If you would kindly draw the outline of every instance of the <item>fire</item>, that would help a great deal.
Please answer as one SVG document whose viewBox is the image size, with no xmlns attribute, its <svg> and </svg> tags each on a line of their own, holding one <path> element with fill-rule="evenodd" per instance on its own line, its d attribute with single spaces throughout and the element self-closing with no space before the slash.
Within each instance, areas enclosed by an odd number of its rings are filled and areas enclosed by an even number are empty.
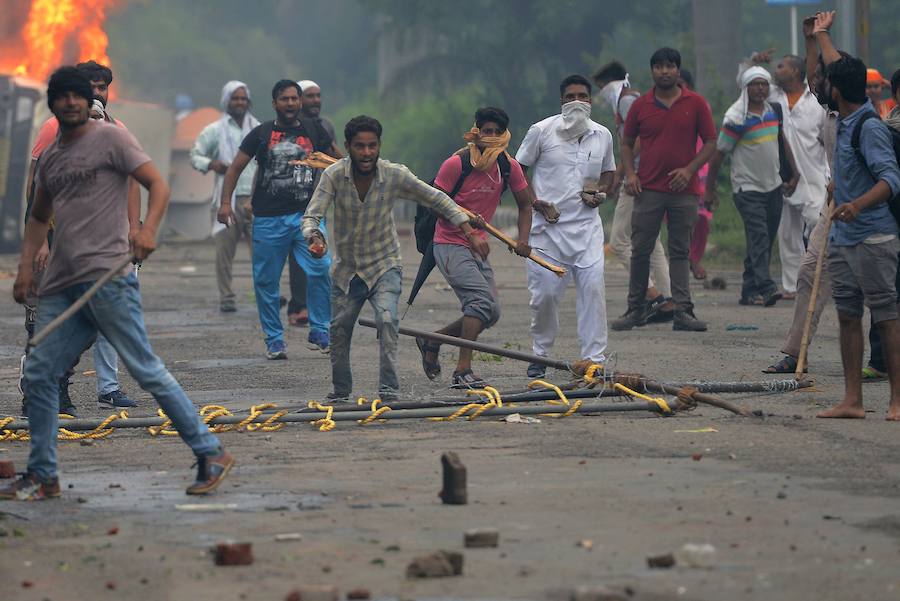
<svg viewBox="0 0 900 601">
<path fill-rule="evenodd" d="M 92 59 L 102 64 L 111 65 L 107 52 L 108 38 L 103 28 L 107 10 L 116 4 L 118 0 L 32 0 L 25 22 L 11 43 L 7 42 L 0 50 L 0 72 L 7 72 L 41 81 L 46 80 L 54 69 L 63 64 L 71 64 Z"/>
</svg>

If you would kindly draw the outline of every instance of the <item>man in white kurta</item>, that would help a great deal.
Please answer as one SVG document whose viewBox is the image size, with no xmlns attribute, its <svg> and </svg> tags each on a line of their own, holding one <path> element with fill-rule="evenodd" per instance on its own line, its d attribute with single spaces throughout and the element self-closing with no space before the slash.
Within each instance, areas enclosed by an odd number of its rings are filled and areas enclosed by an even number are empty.
<svg viewBox="0 0 900 601">
<path fill-rule="evenodd" d="M 779 229 L 779 248 L 782 273 L 782 287 L 785 295 L 795 295 L 797 291 L 797 277 L 806 249 L 806 242 L 815 226 L 824 207 L 827 186 L 830 176 L 823 140 L 823 132 L 827 119 L 827 113 L 810 90 L 805 78 L 805 65 L 799 57 L 787 54 L 777 62 L 774 77 L 777 85 L 772 86 L 768 102 L 780 104 L 783 117 L 783 131 L 787 142 L 793 152 L 799 175 L 799 182 L 793 194 L 785 197 Z M 767 53 L 758 53 L 740 65 L 739 75 L 753 63 L 768 62 Z"/>
<path fill-rule="evenodd" d="M 582 358 L 599 363 L 604 362 L 607 343 L 607 322 L 604 281 L 604 233 L 596 205 L 583 191 L 592 187 L 602 191 L 611 181 L 615 166 L 612 136 L 608 129 L 590 119 L 591 84 L 581 76 L 569 76 L 561 86 L 562 112 L 531 125 L 515 157 L 521 165 L 532 169 L 532 183 L 536 198 L 555 205 L 560 215 L 558 222 L 552 224 L 538 211 L 533 218 L 530 240 L 533 249 L 551 262 L 567 268 L 568 274 L 561 278 L 532 262 L 527 263 L 528 286 L 531 297 L 533 352 L 539 356 L 547 356 L 553 348 L 558 330 L 558 308 L 568 283 L 574 281 L 577 293 L 576 302 L 577 328 Z M 544 372 L 542 365 L 530 364 L 528 377 L 541 377 Z"/>
</svg>

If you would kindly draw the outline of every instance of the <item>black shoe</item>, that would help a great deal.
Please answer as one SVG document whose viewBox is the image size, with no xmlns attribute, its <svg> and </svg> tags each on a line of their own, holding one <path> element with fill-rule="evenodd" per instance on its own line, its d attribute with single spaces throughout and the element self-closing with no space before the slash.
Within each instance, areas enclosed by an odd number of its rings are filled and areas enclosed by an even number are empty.
<svg viewBox="0 0 900 601">
<path fill-rule="evenodd" d="M 763 307 L 769 307 L 774 306 L 777 302 L 777 301 L 782 299 L 782 293 L 776 290 L 768 294 L 763 297 Z"/>
<path fill-rule="evenodd" d="M 662 307 L 671 301 L 673 299 L 660 295 L 650 303 L 647 312 L 645 321 L 648 323 L 663 323 L 672 321 L 674 317 L 674 309 L 666 310 L 662 310 Z"/>
<path fill-rule="evenodd" d="M 687 331 L 700 332 L 707 331 L 707 324 L 694 316 L 693 311 L 687 310 L 689 311 L 675 311 L 673 323 L 673 330 L 682 331 Z"/>
<path fill-rule="evenodd" d="M 763 305 L 763 298 L 759 295 L 751 297 L 746 297 L 742 296 L 739 300 L 739 305 L 746 306 Z"/>
<path fill-rule="evenodd" d="M 530 363 L 527 369 L 526 373 L 529 378 L 544 378 L 546 371 L 546 366 L 542 364 L 538 363 Z"/>
<path fill-rule="evenodd" d="M 461 372 L 453 372 L 451 388 L 454 389 L 484 389 L 488 384 L 479 376 L 475 375 L 471 369 L 467 369 Z"/>
<path fill-rule="evenodd" d="M 69 388 L 70 382 L 68 377 L 64 377 L 59 380 L 59 413 L 70 415 L 73 417 L 77 417 L 77 411 L 69 395 Z"/>
<path fill-rule="evenodd" d="M 647 313 L 644 307 L 632 307 L 623 316 L 611 322 L 610 328 L 615 331 L 625 331 L 630 330 L 635 327 L 640 327 L 647 324 Z"/>
<path fill-rule="evenodd" d="M 350 393 L 342 393 L 332 392 L 327 394 L 324 400 L 327 403 L 350 403 Z"/>
<path fill-rule="evenodd" d="M 236 307 L 236 303 L 232 300 L 227 300 L 225 301 L 221 301 L 219 309 L 221 313 L 231 313 L 237 311 Z"/>
<path fill-rule="evenodd" d="M 114 409 L 136 407 L 138 402 L 128 397 L 119 389 L 118 389 L 110 393 L 101 395 L 98 395 L 98 403 L 101 408 Z"/>
</svg>

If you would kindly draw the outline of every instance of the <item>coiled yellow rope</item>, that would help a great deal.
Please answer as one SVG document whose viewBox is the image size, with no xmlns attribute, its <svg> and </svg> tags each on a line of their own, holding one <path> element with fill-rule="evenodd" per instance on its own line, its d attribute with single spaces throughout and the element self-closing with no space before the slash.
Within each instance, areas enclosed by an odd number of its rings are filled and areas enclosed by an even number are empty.
<svg viewBox="0 0 900 601">
<path fill-rule="evenodd" d="M 622 391 L 629 395 L 655 404 L 664 415 L 672 415 L 674 412 L 663 398 L 659 397 L 651 397 L 637 392 L 617 382 L 614 387 L 617 389 Z"/>
</svg>

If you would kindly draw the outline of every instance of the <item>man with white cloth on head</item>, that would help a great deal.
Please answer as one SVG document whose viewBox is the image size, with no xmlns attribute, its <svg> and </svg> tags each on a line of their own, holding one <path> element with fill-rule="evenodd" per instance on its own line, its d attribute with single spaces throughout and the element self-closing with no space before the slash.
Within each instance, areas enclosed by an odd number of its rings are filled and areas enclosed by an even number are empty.
<svg viewBox="0 0 900 601">
<path fill-rule="evenodd" d="M 611 185 L 616 167 L 613 152 L 613 142 L 610 130 L 591 120 L 591 83 L 582 75 L 570 75 L 560 85 L 562 111 L 531 126 L 514 157 L 525 168 L 533 168 L 532 182 L 537 202 L 552 203 L 559 212 L 558 222 L 550 222 L 539 204 L 533 219 L 530 240 L 533 249 L 552 262 L 566 268 L 569 272 L 561 278 L 532 262 L 528 262 L 528 286 L 531 296 L 533 352 L 539 356 L 547 356 L 553 347 L 559 326 L 558 309 L 568 282 L 574 279 L 577 291 L 576 308 L 581 357 L 600 364 L 604 361 L 607 343 L 607 323 L 604 281 L 604 234 L 597 208 Z M 543 364 L 531 363 L 527 371 L 528 377 L 542 377 L 545 371 Z"/>
<path fill-rule="evenodd" d="M 220 119 L 206 126 L 199 135 L 190 152 L 192 167 L 204 174 L 211 170 L 216 173 L 212 205 L 212 233 L 216 248 L 216 272 L 221 312 L 232 312 L 236 310 L 235 295 L 232 289 L 232 266 L 236 250 L 242 235 L 250 241 L 252 217 L 250 198 L 256 168 L 255 164 L 248 165 L 239 178 L 232 200 L 235 225 L 227 228 L 216 220 L 224 174 L 234 158 L 243 139 L 259 122 L 250 112 L 250 89 L 242 82 L 233 80 L 226 83 L 222 90 L 220 105 L 223 113 Z"/>
<path fill-rule="evenodd" d="M 782 287 L 786 298 L 791 299 L 796 296 L 798 272 L 806 250 L 806 243 L 824 207 L 827 185 L 831 177 L 823 141 L 827 118 L 827 112 L 807 85 L 804 59 L 794 55 L 785 55 L 776 64 L 774 75 L 775 85 L 771 87 L 768 102 L 778 105 L 783 116 L 783 128 L 785 139 L 792 149 L 799 177 L 796 189 L 791 195 L 785 195 L 779 234 L 779 248 L 782 271 Z M 753 66 L 770 62 L 769 52 L 753 53 L 752 57 L 740 64 L 737 79 L 739 85 L 744 71 Z M 791 177 L 784 172 L 781 177 L 786 181 Z M 782 171 L 787 170 L 782 155 Z"/>
</svg>

